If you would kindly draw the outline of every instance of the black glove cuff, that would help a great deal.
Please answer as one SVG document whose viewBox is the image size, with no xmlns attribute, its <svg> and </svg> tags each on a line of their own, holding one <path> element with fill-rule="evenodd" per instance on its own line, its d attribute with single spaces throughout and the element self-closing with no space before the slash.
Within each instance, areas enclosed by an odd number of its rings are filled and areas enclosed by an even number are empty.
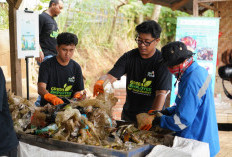
<svg viewBox="0 0 232 157">
<path fill-rule="evenodd" d="M 168 112 L 170 111 L 166 110 L 161 110 L 163 111 L 159 111 L 164 115 L 170 116 L 172 114 Z"/>
<path fill-rule="evenodd" d="M 156 126 L 160 124 L 160 118 L 162 117 L 155 117 L 155 118 L 152 123 L 152 126 Z"/>
</svg>

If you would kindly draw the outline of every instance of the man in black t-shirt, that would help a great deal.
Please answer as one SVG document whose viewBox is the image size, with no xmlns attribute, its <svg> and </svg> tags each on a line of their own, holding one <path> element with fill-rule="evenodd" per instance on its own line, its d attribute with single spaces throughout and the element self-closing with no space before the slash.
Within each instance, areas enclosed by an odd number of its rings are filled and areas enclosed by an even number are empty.
<svg viewBox="0 0 232 157">
<path fill-rule="evenodd" d="M 14 130 L 12 118 L 9 110 L 9 106 L 8 101 L 5 84 L 5 78 L 2 70 L 0 67 L 0 122 L 1 126 L 0 133 L 0 156 L 17 157 L 17 152 L 18 140 L 16 136 L 16 134 Z"/>
<path fill-rule="evenodd" d="M 54 18 L 54 17 L 58 16 L 63 8 L 63 4 L 62 0 L 51 0 L 49 4 L 49 8 L 45 11 L 39 15 L 39 34 L 40 52 L 40 57 L 36 58 L 36 59 L 39 65 L 42 61 L 43 61 L 53 56 L 57 55 L 56 49 L 57 41 L 56 39 L 58 34 L 58 29 L 57 24 Z"/>
<path fill-rule="evenodd" d="M 161 59 L 162 61 L 162 56 L 160 51 L 156 49 L 156 46 L 160 40 L 161 27 L 155 21 L 149 20 L 151 21 L 146 21 L 136 27 L 137 34 L 136 41 L 138 44 L 138 48 L 132 50 L 126 53 L 120 57 L 112 69 L 108 73 L 108 74 L 103 76 L 95 83 L 94 88 L 94 96 L 104 92 L 103 87 L 105 83 L 110 81 L 112 83 L 121 77 L 121 76 L 126 74 L 127 78 L 126 85 L 127 96 L 126 97 L 126 101 L 124 105 L 122 115 L 122 119 L 129 121 L 136 122 L 136 115 L 140 113 L 147 112 L 152 112 L 155 110 L 162 110 L 168 91 L 171 90 L 171 74 L 166 67 L 160 64 Z"/>
<path fill-rule="evenodd" d="M 82 72 L 80 65 L 70 58 L 73 56 L 78 40 L 76 35 L 71 33 L 60 33 L 57 38 L 57 44 L 56 48 L 58 53 L 58 55 L 51 58 L 43 62 L 42 63 L 39 70 L 38 89 L 38 93 L 42 97 L 40 105 L 43 106 L 48 102 L 54 105 L 64 104 L 62 97 L 67 98 L 75 98 L 80 99 L 84 96 L 80 93 L 84 88 Z"/>
<path fill-rule="evenodd" d="M 57 40 L 56 40 L 58 33 L 58 29 L 57 24 L 54 18 L 54 17 L 58 16 L 63 8 L 63 1 L 61 0 L 51 0 L 49 4 L 49 8 L 45 11 L 39 15 L 39 33 L 40 53 L 40 57 L 36 58 L 38 65 L 40 66 L 41 63 L 47 59 L 57 55 L 56 47 L 57 43 Z M 39 95 L 35 104 L 37 106 L 41 105 L 40 104 L 41 98 Z"/>
</svg>

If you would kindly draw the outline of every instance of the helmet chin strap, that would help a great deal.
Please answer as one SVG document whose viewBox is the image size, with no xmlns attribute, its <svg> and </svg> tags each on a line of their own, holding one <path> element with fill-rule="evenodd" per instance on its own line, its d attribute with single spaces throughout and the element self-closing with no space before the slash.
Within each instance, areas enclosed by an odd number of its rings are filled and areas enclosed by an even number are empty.
<svg viewBox="0 0 232 157">
<path fill-rule="evenodd" d="M 182 75 L 181 70 L 179 65 L 179 72 L 175 74 L 176 79 L 177 78 L 175 83 L 174 86 L 175 88 L 178 81 L 179 81 Z"/>
<path fill-rule="evenodd" d="M 179 64 L 178 69 L 178 73 L 177 71 L 176 73 L 177 69 L 171 69 L 171 71 L 170 72 L 174 74 L 177 79 L 174 85 L 175 87 L 178 81 L 180 81 L 181 78 L 184 72 L 193 62 L 193 57 L 188 58 L 190 59 L 184 61 L 183 63 Z"/>
</svg>

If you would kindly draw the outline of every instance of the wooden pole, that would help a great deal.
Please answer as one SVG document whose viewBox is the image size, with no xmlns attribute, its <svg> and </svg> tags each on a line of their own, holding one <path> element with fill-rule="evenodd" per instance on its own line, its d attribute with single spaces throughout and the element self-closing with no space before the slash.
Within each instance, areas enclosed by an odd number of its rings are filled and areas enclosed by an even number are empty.
<svg viewBox="0 0 232 157">
<path fill-rule="evenodd" d="M 180 1 L 175 3 L 171 5 L 171 9 L 173 10 L 177 10 L 178 9 L 187 3 L 189 0 L 182 0 Z"/>
<path fill-rule="evenodd" d="M 13 5 L 17 3 L 13 3 L 13 4 L 8 1 L 9 7 L 9 28 L 10 46 L 10 52 L 11 70 L 11 89 L 14 94 L 20 96 L 22 96 L 22 82 L 21 65 L 21 60 L 17 58 L 17 35 L 16 18 L 16 12 L 17 8 Z"/>
<path fill-rule="evenodd" d="M 197 16 L 195 17 L 199 16 L 199 11 L 198 4 L 198 0 L 193 0 L 193 16 Z"/>
</svg>

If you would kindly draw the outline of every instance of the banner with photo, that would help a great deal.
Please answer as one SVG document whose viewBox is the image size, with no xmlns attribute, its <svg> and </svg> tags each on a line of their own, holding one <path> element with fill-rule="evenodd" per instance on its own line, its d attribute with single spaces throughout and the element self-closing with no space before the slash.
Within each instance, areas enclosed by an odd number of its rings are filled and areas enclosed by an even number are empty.
<svg viewBox="0 0 232 157">
<path fill-rule="evenodd" d="M 39 17 L 38 13 L 34 12 L 35 13 L 28 13 L 24 11 L 19 10 L 18 9 L 16 13 L 17 25 L 17 42 L 18 54 L 18 58 L 24 58 L 28 56 L 33 57 L 39 57 Z"/>
<path fill-rule="evenodd" d="M 180 41 L 185 43 L 188 49 L 195 53 L 194 58 L 194 60 L 198 62 L 198 64 L 207 69 L 208 73 L 212 75 L 212 82 L 213 90 L 214 92 L 215 76 L 216 70 L 217 54 L 218 46 L 219 24 L 219 18 L 211 17 L 213 18 L 199 17 L 178 17 L 177 20 L 176 37 L 176 41 Z M 175 99 L 177 94 L 178 88 L 177 90 L 178 85 L 177 84 L 175 88 L 174 85 L 175 81 L 176 83 L 176 79 L 173 75 L 172 84 L 172 90 L 171 95 L 170 106 L 175 105 Z"/>
</svg>

